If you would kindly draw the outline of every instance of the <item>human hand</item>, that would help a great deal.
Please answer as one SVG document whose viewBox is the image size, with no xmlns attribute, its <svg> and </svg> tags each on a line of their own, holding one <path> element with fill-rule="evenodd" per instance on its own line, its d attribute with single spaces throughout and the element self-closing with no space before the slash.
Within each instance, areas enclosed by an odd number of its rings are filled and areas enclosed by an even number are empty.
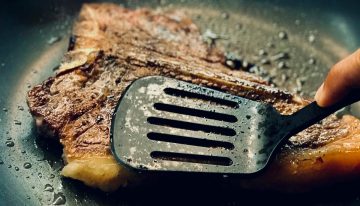
<svg viewBox="0 0 360 206">
<path fill-rule="evenodd" d="M 315 100 L 319 106 L 324 107 L 330 106 L 335 103 L 342 99 L 350 90 L 356 88 L 360 88 L 360 49 L 349 56 L 339 62 L 332 67 L 325 80 L 316 93 Z"/>
</svg>

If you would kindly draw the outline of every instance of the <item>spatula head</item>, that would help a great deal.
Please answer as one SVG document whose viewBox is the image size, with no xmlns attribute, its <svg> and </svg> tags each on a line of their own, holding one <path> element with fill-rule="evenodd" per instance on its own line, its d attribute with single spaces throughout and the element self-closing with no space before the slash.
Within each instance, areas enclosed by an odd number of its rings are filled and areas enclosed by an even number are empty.
<svg viewBox="0 0 360 206">
<path fill-rule="evenodd" d="M 246 174 L 255 173 L 263 169 L 267 163 L 272 152 L 282 138 L 280 124 L 281 116 L 274 108 L 269 105 L 250 100 L 211 89 L 165 77 L 153 76 L 137 80 L 130 85 L 120 100 L 113 118 L 112 127 L 112 151 L 119 162 L 136 169 L 146 170 L 196 172 Z"/>
</svg>

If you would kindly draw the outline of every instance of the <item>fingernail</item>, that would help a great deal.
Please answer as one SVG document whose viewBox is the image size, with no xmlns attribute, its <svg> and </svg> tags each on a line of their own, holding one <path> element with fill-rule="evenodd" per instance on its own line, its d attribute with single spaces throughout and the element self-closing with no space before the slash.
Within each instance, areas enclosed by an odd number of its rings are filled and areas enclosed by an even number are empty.
<svg viewBox="0 0 360 206">
<path fill-rule="evenodd" d="M 319 103 L 320 100 L 321 102 L 321 98 L 323 93 L 324 82 L 319 88 L 316 93 L 314 99 L 315 97 L 315 101 Z"/>
</svg>

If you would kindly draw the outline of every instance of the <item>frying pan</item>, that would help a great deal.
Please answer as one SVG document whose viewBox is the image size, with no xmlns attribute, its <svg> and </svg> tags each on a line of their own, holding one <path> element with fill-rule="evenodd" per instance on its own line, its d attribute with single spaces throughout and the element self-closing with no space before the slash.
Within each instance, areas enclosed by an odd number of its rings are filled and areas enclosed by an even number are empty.
<svg viewBox="0 0 360 206">
<path fill-rule="evenodd" d="M 290 194 L 241 190 L 228 178 L 187 177 L 183 178 L 161 177 L 162 181 L 123 189 L 110 194 L 86 187 L 82 183 L 61 177 L 59 173 L 63 165 L 61 158 L 61 147 L 56 140 L 43 141 L 39 138 L 26 105 L 26 92 L 32 87 L 53 74 L 53 69 L 57 67 L 67 47 L 71 27 L 83 1 L 60 0 L 56 1 L 13 1 L 2 2 L 0 10 L 0 143 L 0 205 L 87 205 L 190 204 L 216 204 L 235 205 L 247 203 L 256 204 L 328 204 L 332 205 L 345 204 L 359 204 L 360 191 L 356 186 L 359 181 L 348 184 L 338 184 L 325 190 L 302 194 Z M 331 65 L 360 46 L 360 28 L 357 21 L 360 17 L 358 1 L 317 1 L 313 0 L 293 1 L 289 0 L 267 1 L 241 1 L 219 0 L 193 1 L 187 0 L 175 1 L 165 0 L 144 2 L 135 0 L 116 2 L 132 9 L 141 6 L 154 8 L 159 7 L 186 10 L 203 32 L 208 30 L 222 37 L 217 43 L 228 52 L 240 59 L 262 67 L 268 72 L 263 76 L 279 87 L 311 97 Z M 283 52 L 290 55 L 286 68 L 276 65 L 268 64 L 259 57 L 262 49 L 274 55 Z M 356 105 L 351 111 L 356 114 Z M 284 33 L 288 40 L 282 40 Z"/>
</svg>

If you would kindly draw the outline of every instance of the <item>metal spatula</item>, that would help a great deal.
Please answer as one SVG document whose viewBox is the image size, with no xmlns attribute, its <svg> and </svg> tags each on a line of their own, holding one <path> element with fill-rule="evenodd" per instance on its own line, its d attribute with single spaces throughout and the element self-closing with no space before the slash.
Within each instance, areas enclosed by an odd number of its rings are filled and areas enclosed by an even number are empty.
<svg viewBox="0 0 360 206">
<path fill-rule="evenodd" d="M 328 116 L 339 109 L 360 99 L 360 93 L 354 92 L 341 102 L 331 107 L 321 108 L 314 102 L 292 115 L 288 116 L 281 115 L 270 105 L 254 101 L 215 90 L 165 77 L 152 76 L 137 80 L 130 85 L 119 102 L 112 124 L 112 150 L 118 161 L 132 168 L 140 170 L 197 172 L 232 174 L 250 174 L 258 172 L 266 166 L 271 156 L 279 145 L 293 135 Z"/>
</svg>

